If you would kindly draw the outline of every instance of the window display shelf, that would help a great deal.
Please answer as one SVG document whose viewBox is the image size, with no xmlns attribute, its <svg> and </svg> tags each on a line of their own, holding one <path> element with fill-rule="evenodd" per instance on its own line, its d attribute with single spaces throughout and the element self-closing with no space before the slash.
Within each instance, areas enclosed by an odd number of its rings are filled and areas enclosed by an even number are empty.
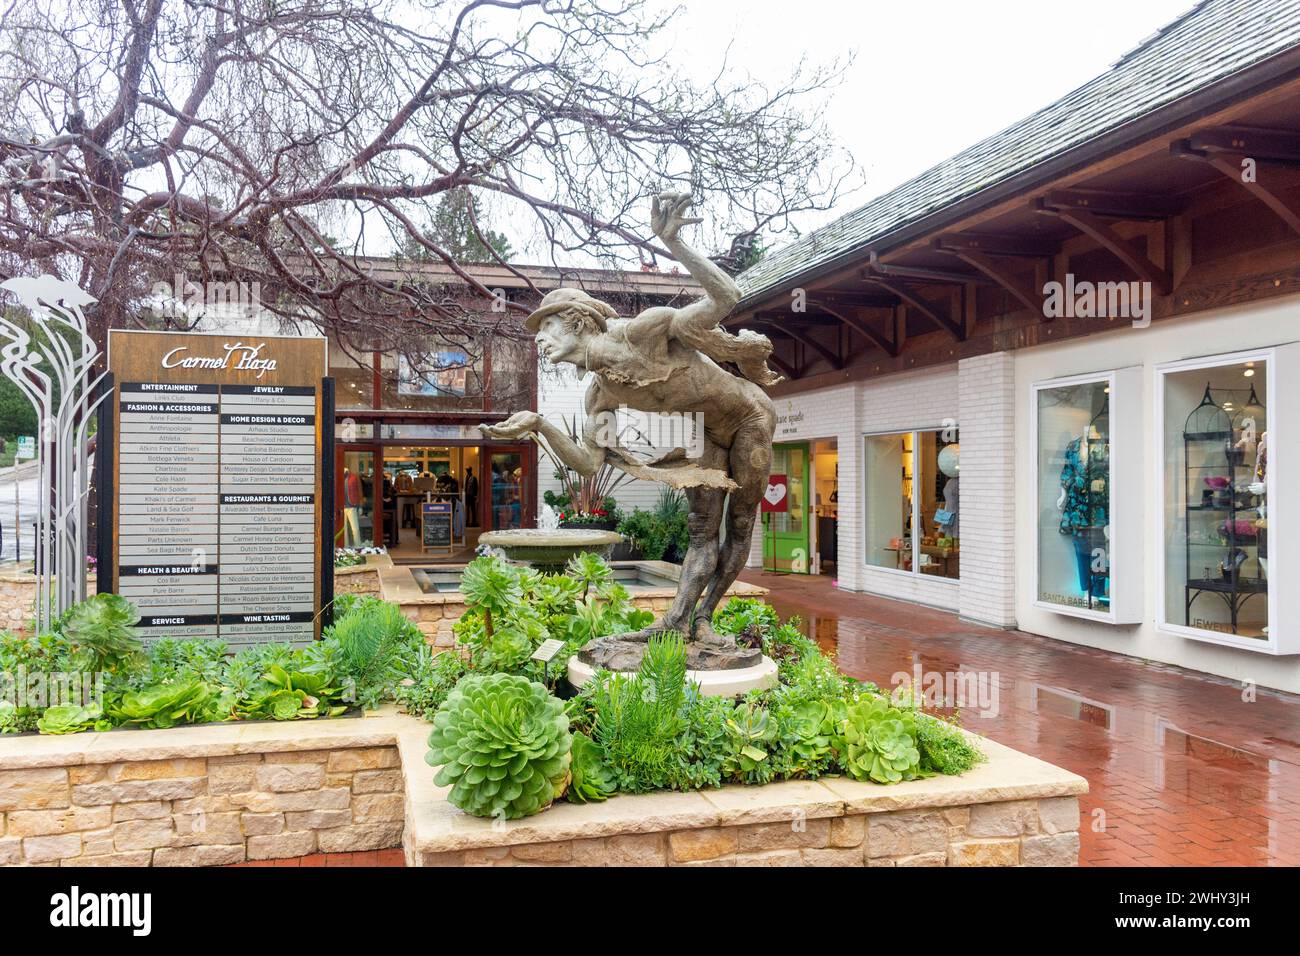
<svg viewBox="0 0 1300 956">
<path fill-rule="evenodd" d="M 1299 563 L 1290 504 L 1282 490 L 1300 463 L 1288 427 L 1300 411 L 1300 346 L 1291 345 L 1162 364 L 1156 368 L 1157 422 L 1161 430 L 1159 470 L 1159 521 L 1158 606 L 1157 625 L 1161 631 L 1198 641 L 1277 655 L 1300 653 L 1300 635 L 1294 622 L 1300 610 L 1300 589 L 1279 586 Z"/>
<path fill-rule="evenodd" d="M 1142 618 L 1143 590 L 1141 399 L 1142 381 L 1140 368 L 1128 368 L 1036 382 L 1031 388 L 1032 451 L 1038 520 L 1034 606 L 1052 612 L 1112 624 L 1138 623 Z"/>
</svg>

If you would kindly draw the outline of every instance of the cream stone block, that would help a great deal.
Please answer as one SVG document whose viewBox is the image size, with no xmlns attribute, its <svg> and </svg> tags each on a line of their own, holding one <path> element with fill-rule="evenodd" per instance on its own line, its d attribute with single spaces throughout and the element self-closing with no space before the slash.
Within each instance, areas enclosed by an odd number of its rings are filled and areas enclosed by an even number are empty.
<svg viewBox="0 0 1300 956">
<path fill-rule="evenodd" d="M 170 846 L 176 842 L 177 836 L 172 820 L 170 819 L 129 821 L 113 825 L 114 845 L 117 850 L 139 850 Z"/>
<path fill-rule="evenodd" d="M 1024 866 L 1078 866 L 1080 839 L 1078 832 L 1069 832 L 1046 835 L 1026 837 L 1021 841 L 1020 854 L 1020 864 Z"/>
<path fill-rule="evenodd" d="M 306 791 L 319 789 L 323 785 L 325 773 L 322 765 L 315 763 L 292 764 L 266 763 L 256 767 L 256 788 L 260 790 L 281 793 Z"/>
<path fill-rule="evenodd" d="M 78 833 L 27 837 L 22 839 L 23 862 L 31 864 L 56 861 L 80 856 L 82 848 L 82 836 Z"/>
<path fill-rule="evenodd" d="M 22 838 L 0 838 L 0 866 L 18 865 L 22 859 Z"/>
<path fill-rule="evenodd" d="M 172 807 L 162 801 L 144 801 L 133 803 L 114 804 L 112 808 L 112 814 L 113 822 L 122 822 L 139 819 L 158 819 L 170 815 Z"/>
<path fill-rule="evenodd" d="M 376 770 L 358 771 L 351 778 L 352 791 L 357 794 L 370 793 L 383 793 L 400 792 L 402 788 L 402 780 L 401 771 L 396 769 Z"/>
<path fill-rule="evenodd" d="M 426 867 L 459 867 L 464 865 L 464 852 L 428 852 L 419 856 L 419 865 Z M 408 865 L 410 865 L 410 860 L 408 856 Z"/>
<path fill-rule="evenodd" d="M 776 782 L 761 786 L 730 785 L 720 789 L 700 791 L 701 795 L 719 810 L 719 822 L 724 825 L 737 824 L 774 823 L 838 816 L 843 812 L 843 802 L 818 781 L 793 780 Z"/>
<path fill-rule="evenodd" d="M 264 793 L 256 792 L 230 795 L 226 798 L 235 807 L 252 812 L 295 811 L 340 809 L 349 808 L 352 796 L 349 789 L 338 788 L 286 793 Z"/>
<path fill-rule="evenodd" d="M 735 860 L 735 866 L 760 867 L 797 867 L 803 865 L 803 859 L 799 850 L 791 849 L 781 849 L 737 854 Z"/>
<path fill-rule="evenodd" d="M 394 793 L 392 794 L 364 794 L 354 796 L 352 800 L 353 819 L 358 823 L 388 822 L 405 820 L 404 794 Z"/>
<path fill-rule="evenodd" d="M 863 843 L 866 833 L 867 816 L 862 814 L 857 814 L 833 818 L 830 822 L 830 846 L 839 848 L 858 847 Z"/>
<path fill-rule="evenodd" d="M 363 770 L 385 769 L 399 767 L 400 763 L 396 749 L 387 747 L 339 749 L 331 753 L 327 765 L 327 770 L 332 773 L 339 772 L 352 772 Z"/>
<path fill-rule="evenodd" d="M 317 835 L 320 852 L 352 852 L 393 848 L 402 845 L 403 824 L 399 822 L 388 822 L 384 823 L 354 824 L 349 826 L 318 831 Z"/>
<path fill-rule="evenodd" d="M 594 838 L 592 839 L 575 839 L 571 841 L 572 849 L 572 861 L 575 866 L 592 867 L 603 867 L 607 865 L 608 857 L 608 848 L 606 840 L 602 838 Z"/>
<path fill-rule="evenodd" d="M 52 835 L 99 829 L 109 826 L 112 821 L 112 807 L 105 806 L 96 808 L 76 807 L 60 810 L 19 811 L 9 814 L 7 835 L 17 837 Z"/>
<path fill-rule="evenodd" d="M 246 792 L 255 789 L 258 769 L 262 765 L 258 762 L 249 764 L 220 765 L 209 768 L 208 792 L 214 794 Z"/>
<path fill-rule="evenodd" d="M 898 858 L 894 861 L 896 866 L 901 867 L 943 867 L 947 865 L 948 854 L 942 851 L 918 854 Z"/>
<path fill-rule="evenodd" d="M 194 778 L 146 780 L 98 783 L 73 786 L 72 791 L 72 802 L 78 805 L 87 806 L 156 800 L 173 800 L 195 797 L 205 793 L 206 779 L 201 777 Z"/>
<path fill-rule="evenodd" d="M 978 839 L 954 843 L 949 847 L 948 862 L 950 866 L 1015 866 L 1019 864 L 1020 841 L 1016 839 Z"/>
<path fill-rule="evenodd" d="M 1038 810 L 1036 801 L 1027 800 L 980 804 L 970 807 L 970 819 L 965 831 L 972 837 L 990 837 L 1017 836 L 1036 833 L 1038 824 Z"/>
<path fill-rule="evenodd" d="M 510 852 L 511 848 L 506 846 L 482 848 L 464 851 L 464 865 L 468 867 L 490 867 L 513 866 L 516 862 L 511 856 Z"/>
<path fill-rule="evenodd" d="M 352 821 L 352 812 L 348 809 L 334 810 L 291 811 L 284 814 L 283 827 L 291 831 L 308 830 L 319 830 L 350 825 Z"/>
<path fill-rule="evenodd" d="M 625 834 L 609 837 L 607 841 L 606 852 L 607 866 L 661 866 L 667 862 L 665 833 L 643 833 L 641 834 Z"/>
<path fill-rule="evenodd" d="M 554 843 L 528 844 L 511 847 L 511 855 L 518 860 L 531 862 L 566 863 L 572 861 L 573 851 L 572 841 L 562 841 Z"/>
<path fill-rule="evenodd" d="M 707 860 L 727 856 L 734 856 L 739 844 L 737 826 L 676 831 L 668 835 L 671 858 L 677 862 L 687 862 Z"/>
<path fill-rule="evenodd" d="M 776 849 L 812 847 L 826 847 L 830 839 L 830 821 L 825 819 L 808 820 L 796 814 L 789 821 L 749 825 L 738 827 L 739 850 L 743 852 Z"/>
<path fill-rule="evenodd" d="M 107 778 L 108 765 L 102 764 L 93 764 L 84 766 L 73 766 L 68 768 L 69 783 L 73 785 L 85 783 L 99 782 Z"/>
<path fill-rule="evenodd" d="M 56 767 L 0 771 L 0 811 L 50 809 L 69 807 L 68 773 L 65 768 Z"/>
<path fill-rule="evenodd" d="M 920 853 L 946 851 L 948 844 L 948 825 L 940 811 L 908 810 L 868 815 L 867 828 L 867 855 L 871 858 L 910 856 Z"/>
<path fill-rule="evenodd" d="M 285 814 L 280 812 L 252 813 L 244 812 L 240 817 L 243 831 L 246 836 L 256 836 L 273 835 L 283 832 L 286 823 Z"/>
<path fill-rule="evenodd" d="M 241 815 L 237 810 L 217 813 L 177 814 L 174 819 L 177 835 L 175 846 L 219 845 L 242 844 L 245 839 L 241 824 Z"/>
<path fill-rule="evenodd" d="M 152 865 L 157 866 L 183 866 L 188 867 L 211 866 L 222 866 L 245 862 L 245 848 L 242 843 L 234 845 L 201 845 L 170 848 L 160 848 L 154 851 Z"/>
<path fill-rule="evenodd" d="M 317 850 L 316 835 L 314 831 L 290 832 L 273 835 L 249 837 L 247 841 L 247 860 L 281 859 L 309 855 Z"/>
<path fill-rule="evenodd" d="M 1080 812 L 1077 797 L 1057 797 L 1038 800 L 1038 830 L 1044 834 L 1054 834 L 1071 832 L 1079 830 Z"/>
<path fill-rule="evenodd" d="M 150 850 L 144 850 L 89 856 L 83 856 L 61 860 L 61 865 L 71 867 L 145 867 L 150 866 L 156 852 L 169 852 L 165 850 L 154 851 Z"/>
<path fill-rule="evenodd" d="M 801 851 L 804 865 L 819 867 L 860 867 L 865 865 L 866 858 L 863 847 L 851 847 L 849 848 L 806 848 Z"/>
<path fill-rule="evenodd" d="M 178 759 L 135 761 L 110 765 L 107 772 L 107 778 L 111 781 L 144 781 L 167 780 L 178 778 L 203 777 L 207 775 L 207 763 L 205 759 Z"/>
</svg>

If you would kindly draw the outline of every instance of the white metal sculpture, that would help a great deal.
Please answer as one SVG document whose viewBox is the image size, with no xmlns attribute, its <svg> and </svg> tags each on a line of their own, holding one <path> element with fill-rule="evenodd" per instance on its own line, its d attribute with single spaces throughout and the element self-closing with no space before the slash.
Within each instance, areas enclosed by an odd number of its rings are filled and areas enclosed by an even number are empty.
<svg viewBox="0 0 1300 956">
<path fill-rule="evenodd" d="M 87 596 L 86 564 L 90 475 L 87 434 L 96 409 L 110 393 L 98 394 L 107 372 L 95 373 L 95 364 L 101 352 L 90 334 L 83 308 L 97 301 L 74 284 L 49 275 L 37 277 L 15 277 L 0 283 L 31 313 L 32 333 L 0 314 L 0 338 L 10 340 L 0 348 L 0 370 L 20 388 L 37 411 L 39 431 L 38 454 L 39 469 L 36 532 L 36 632 L 45 632 L 58 615 Z"/>
</svg>

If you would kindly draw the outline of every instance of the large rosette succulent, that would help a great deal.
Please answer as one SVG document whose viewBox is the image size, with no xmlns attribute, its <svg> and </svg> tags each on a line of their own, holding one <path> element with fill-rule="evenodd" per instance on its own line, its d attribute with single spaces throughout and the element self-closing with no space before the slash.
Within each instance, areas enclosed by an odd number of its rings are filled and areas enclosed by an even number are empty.
<svg viewBox="0 0 1300 956">
<path fill-rule="evenodd" d="M 914 714 L 909 710 L 894 707 L 884 698 L 863 699 L 847 710 L 843 740 L 843 763 L 847 772 L 856 780 L 887 784 L 916 778 L 920 773 L 920 753 L 916 744 Z"/>
<path fill-rule="evenodd" d="M 551 695 L 543 685 L 515 675 L 468 676 L 459 682 L 435 715 L 426 762 L 440 768 L 434 780 L 440 786 L 452 785 L 448 801 L 471 815 L 515 819 L 539 812 L 563 795 L 570 779 L 570 753 L 572 741 L 563 703 Z"/>
</svg>

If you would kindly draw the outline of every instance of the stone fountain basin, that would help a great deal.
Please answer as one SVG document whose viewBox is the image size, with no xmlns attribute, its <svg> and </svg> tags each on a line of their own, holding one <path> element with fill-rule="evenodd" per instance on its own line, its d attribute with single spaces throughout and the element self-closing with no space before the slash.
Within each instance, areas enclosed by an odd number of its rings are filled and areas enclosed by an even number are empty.
<svg viewBox="0 0 1300 956">
<path fill-rule="evenodd" d="M 517 529 L 486 532 L 479 536 L 479 544 L 501 550 L 509 561 L 526 563 L 542 569 L 563 567 L 572 556 L 587 552 L 595 552 L 608 559 L 614 546 L 624 540 L 623 535 L 610 531 L 569 528 L 552 530 L 534 529 Z"/>
</svg>

